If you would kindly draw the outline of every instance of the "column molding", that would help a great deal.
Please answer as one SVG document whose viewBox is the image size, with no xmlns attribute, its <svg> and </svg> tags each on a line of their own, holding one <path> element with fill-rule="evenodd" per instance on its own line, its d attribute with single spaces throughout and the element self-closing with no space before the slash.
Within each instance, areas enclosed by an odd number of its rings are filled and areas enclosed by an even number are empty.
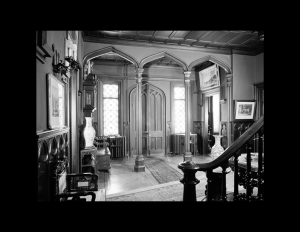
<svg viewBox="0 0 300 232">
<path fill-rule="evenodd" d="M 232 136 L 232 129 L 231 125 L 232 117 L 233 106 L 232 91 L 232 80 L 233 74 L 231 73 L 225 75 L 226 79 L 227 97 L 228 101 L 227 102 L 228 111 L 227 109 L 227 124 L 228 122 L 227 131 L 227 143 L 228 148 L 231 144 L 232 142 L 231 140 Z"/>
<path fill-rule="evenodd" d="M 144 172 L 145 170 L 144 159 L 142 153 L 142 101 L 141 97 L 142 87 L 142 74 L 144 70 L 145 69 L 139 68 L 135 69 L 136 75 L 136 113 L 137 137 L 137 155 L 135 160 L 135 164 L 134 168 L 135 172 Z"/>
<path fill-rule="evenodd" d="M 185 146 L 184 161 L 192 161 L 192 155 L 190 151 L 190 123 L 191 115 L 190 110 L 191 112 L 191 107 L 190 86 L 191 88 L 190 79 L 191 71 L 185 71 L 187 72 L 183 72 L 184 76 L 185 95 Z"/>
</svg>

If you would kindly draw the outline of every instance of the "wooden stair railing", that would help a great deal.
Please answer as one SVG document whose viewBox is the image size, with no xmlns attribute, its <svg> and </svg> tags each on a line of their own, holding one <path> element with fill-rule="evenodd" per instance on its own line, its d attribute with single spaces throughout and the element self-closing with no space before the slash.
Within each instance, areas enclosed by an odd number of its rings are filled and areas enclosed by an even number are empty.
<svg viewBox="0 0 300 232">
<path fill-rule="evenodd" d="M 254 123 L 235 141 L 218 157 L 214 160 L 208 163 L 195 163 L 192 161 L 186 161 L 178 164 L 178 168 L 182 170 L 185 176 L 179 181 L 184 184 L 183 201 L 196 201 L 196 186 L 200 181 L 195 177 L 196 171 L 202 171 L 206 172 L 207 180 L 207 201 L 212 201 L 212 180 L 213 170 L 219 167 L 223 168 L 222 169 L 221 201 L 227 201 L 226 192 L 226 170 L 229 166 L 229 159 L 234 159 L 234 180 L 234 188 L 233 201 L 240 201 L 244 200 L 249 201 L 255 200 L 262 201 L 264 200 L 264 175 L 262 159 L 262 136 L 264 133 L 264 115 Z M 247 152 L 246 159 L 246 171 L 245 182 L 246 190 L 246 195 L 242 195 L 238 193 L 238 158 L 241 154 L 240 150 L 245 144 Z M 250 143 L 251 138 L 258 133 L 258 159 L 257 182 L 251 178 L 251 158 L 250 149 L 251 151 Z M 256 185 L 258 189 L 257 197 L 255 199 L 252 195 L 252 190 L 254 185 Z"/>
</svg>

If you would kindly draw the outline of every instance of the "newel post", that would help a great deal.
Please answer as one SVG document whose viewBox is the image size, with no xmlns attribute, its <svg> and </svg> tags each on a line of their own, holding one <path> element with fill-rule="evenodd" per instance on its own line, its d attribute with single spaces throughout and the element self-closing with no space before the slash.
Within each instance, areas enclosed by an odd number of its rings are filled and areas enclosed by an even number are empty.
<svg viewBox="0 0 300 232">
<path fill-rule="evenodd" d="M 184 176 L 180 181 L 184 186 L 183 197 L 183 201 L 197 201 L 196 194 L 196 183 L 197 185 L 200 181 L 195 177 L 195 173 L 200 169 L 197 164 L 191 161 L 185 161 L 183 162 L 178 164 L 178 168 L 182 170 L 184 174 Z"/>
</svg>

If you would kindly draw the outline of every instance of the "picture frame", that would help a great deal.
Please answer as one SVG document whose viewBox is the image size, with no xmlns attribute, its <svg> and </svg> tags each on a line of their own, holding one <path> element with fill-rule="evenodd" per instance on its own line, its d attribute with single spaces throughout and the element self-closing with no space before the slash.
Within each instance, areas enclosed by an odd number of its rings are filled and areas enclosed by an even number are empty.
<svg viewBox="0 0 300 232">
<path fill-rule="evenodd" d="M 48 112 L 48 128 L 51 129 L 57 129 L 65 127 L 65 85 L 60 81 L 52 74 L 47 74 L 47 92 L 48 104 L 47 108 Z"/>
<path fill-rule="evenodd" d="M 256 100 L 235 100 L 235 102 L 234 117 L 235 121 L 253 121 L 255 116 L 256 104 Z"/>
<path fill-rule="evenodd" d="M 220 85 L 220 79 L 219 70 L 219 66 L 215 64 L 201 71 L 199 71 L 200 89 L 201 91 L 213 88 L 221 86 Z"/>
</svg>

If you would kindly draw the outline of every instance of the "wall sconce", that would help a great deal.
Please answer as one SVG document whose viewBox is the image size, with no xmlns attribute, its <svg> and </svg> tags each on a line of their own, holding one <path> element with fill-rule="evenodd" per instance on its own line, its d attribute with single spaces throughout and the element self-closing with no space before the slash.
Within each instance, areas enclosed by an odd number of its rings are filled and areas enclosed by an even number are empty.
<svg viewBox="0 0 300 232">
<path fill-rule="evenodd" d="M 262 41 L 264 41 L 264 31 L 258 31 L 258 38 Z"/>
<path fill-rule="evenodd" d="M 69 68 L 64 65 L 62 60 L 60 60 L 60 62 L 56 64 L 53 64 L 53 71 L 56 73 L 65 73 L 67 70 Z"/>
<path fill-rule="evenodd" d="M 77 60 L 73 60 L 75 59 L 71 56 L 67 56 L 66 58 L 65 56 L 65 60 L 69 62 L 70 65 L 68 67 L 68 71 L 70 72 L 77 71 L 79 69 L 80 65 L 78 61 Z"/>
</svg>

